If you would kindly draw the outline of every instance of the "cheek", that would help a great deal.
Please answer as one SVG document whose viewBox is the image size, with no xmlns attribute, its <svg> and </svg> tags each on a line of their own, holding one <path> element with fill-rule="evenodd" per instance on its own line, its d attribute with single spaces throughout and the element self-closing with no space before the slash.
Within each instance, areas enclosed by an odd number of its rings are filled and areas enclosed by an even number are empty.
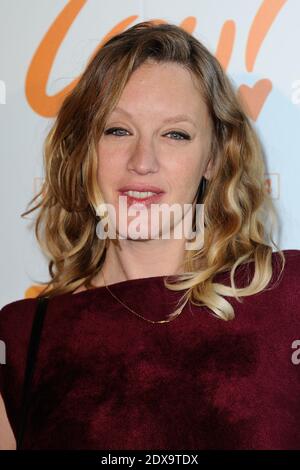
<svg viewBox="0 0 300 470">
<path fill-rule="evenodd" d="M 199 159 L 191 164 L 191 161 L 189 161 L 189 165 L 185 159 L 185 164 L 178 164 L 176 168 L 173 168 L 172 179 L 173 185 L 178 188 L 178 191 L 185 195 L 194 195 L 194 193 L 197 189 L 199 185 L 201 179 L 201 175 L 203 170 L 202 166 L 200 159 Z"/>
<path fill-rule="evenodd" d="M 97 173 L 98 183 L 104 187 L 114 187 L 114 182 L 119 180 L 122 175 L 123 171 L 122 164 L 122 159 L 116 157 L 106 152 L 106 153 L 102 151 L 101 153 L 98 153 L 98 166 Z"/>
</svg>

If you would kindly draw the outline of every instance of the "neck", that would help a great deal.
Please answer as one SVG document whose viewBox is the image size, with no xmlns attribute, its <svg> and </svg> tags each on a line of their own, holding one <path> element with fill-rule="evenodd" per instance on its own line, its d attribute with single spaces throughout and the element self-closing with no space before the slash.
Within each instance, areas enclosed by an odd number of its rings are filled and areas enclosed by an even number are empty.
<svg viewBox="0 0 300 470">
<path fill-rule="evenodd" d="M 140 240 L 140 241 L 124 239 L 118 240 L 118 244 L 110 241 L 102 269 L 107 284 L 111 284 L 127 280 L 134 279 L 158 276 L 167 276 L 182 273 L 183 269 L 185 239 Z M 101 283 L 101 272 L 97 280 L 97 284 Z"/>
</svg>

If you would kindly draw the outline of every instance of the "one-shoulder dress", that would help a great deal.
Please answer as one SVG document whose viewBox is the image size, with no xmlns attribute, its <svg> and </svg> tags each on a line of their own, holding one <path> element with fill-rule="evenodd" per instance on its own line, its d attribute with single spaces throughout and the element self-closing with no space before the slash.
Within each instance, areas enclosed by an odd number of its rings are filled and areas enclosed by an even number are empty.
<svg viewBox="0 0 300 470">
<path fill-rule="evenodd" d="M 232 321 L 224 321 L 216 317 L 209 308 L 187 304 L 180 315 L 169 323 L 150 323 L 134 315 L 116 301 L 104 286 L 76 293 L 61 294 L 49 299 L 36 359 L 23 444 L 23 449 L 170 450 L 234 449 L 300 449 L 300 250 L 284 250 L 286 265 L 280 280 L 274 288 L 243 298 L 240 303 L 233 297 L 225 297 L 234 307 L 235 317 Z M 0 390 L 11 426 L 16 436 L 19 423 L 22 392 L 30 335 L 37 304 L 37 298 L 26 298 L 4 305 L 0 313 L 0 339 L 6 344 L 6 363 L 0 366 Z M 163 284 L 164 276 L 126 280 L 110 286 L 111 291 L 132 309 L 149 319 L 162 321 L 172 310 L 184 292 L 167 290 Z M 253 261 L 238 268 L 235 280 L 238 287 L 248 283 L 253 273 Z M 278 253 L 272 253 L 273 281 L 277 281 L 280 266 Z M 230 285 L 229 271 L 216 274 L 215 281 Z"/>
</svg>

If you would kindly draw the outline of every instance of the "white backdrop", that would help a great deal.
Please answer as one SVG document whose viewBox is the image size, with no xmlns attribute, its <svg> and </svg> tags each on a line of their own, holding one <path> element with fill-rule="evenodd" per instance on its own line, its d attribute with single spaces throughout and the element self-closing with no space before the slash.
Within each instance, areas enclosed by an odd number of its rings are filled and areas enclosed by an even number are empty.
<svg viewBox="0 0 300 470">
<path fill-rule="evenodd" d="M 58 93 L 79 76 L 92 53 L 108 33 L 118 25 L 120 30 L 144 20 L 158 19 L 180 25 L 186 24 L 193 35 L 203 42 L 220 60 L 224 58 L 226 44 L 231 52 L 226 59 L 226 70 L 248 103 L 250 116 L 263 142 L 267 160 L 266 180 L 278 209 L 282 225 L 281 238 L 277 240 L 282 248 L 300 248 L 299 176 L 300 172 L 300 62 L 297 51 L 300 40 L 300 0 L 250 0 L 246 2 L 235 0 L 111 0 L 109 4 L 103 0 L 0 0 L 0 45 L 1 49 L 0 72 L 1 196 L 1 290 L 0 306 L 20 298 L 32 296 L 32 286 L 49 279 L 47 263 L 36 242 L 31 222 L 20 217 L 28 202 L 37 190 L 43 177 L 42 160 L 42 144 L 54 117 L 47 104 Z M 44 97 L 39 96 L 47 53 L 35 66 L 34 73 L 28 81 L 28 74 L 35 54 L 50 28 L 64 13 L 65 24 L 70 19 L 70 26 L 54 52 L 54 59 L 44 91 Z M 70 16 L 72 9 L 78 11 L 71 22 Z M 49 52 L 54 44 L 51 40 L 47 45 Z M 66 15 L 66 6 L 71 10 Z M 221 35 L 224 25 L 227 30 Z M 35 212 L 28 217 L 35 217 Z"/>
</svg>

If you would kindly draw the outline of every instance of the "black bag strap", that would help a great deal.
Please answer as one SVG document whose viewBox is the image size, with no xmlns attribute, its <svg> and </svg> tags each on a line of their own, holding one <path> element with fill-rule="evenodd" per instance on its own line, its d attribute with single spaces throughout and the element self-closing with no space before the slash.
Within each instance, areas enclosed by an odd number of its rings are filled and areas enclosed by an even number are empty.
<svg viewBox="0 0 300 470">
<path fill-rule="evenodd" d="M 37 354 L 44 320 L 47 308 L 49 297 L 39 297 L 36 310 L 33 321 L 27 354 L 26 366 L 23 385 L 20 413 L 20 417 L 18 426 L 16 442 L 18 451 L 21 448 L 23 440 L 30 401 L 30 390 L 32 382 Z"/>
</svg>

